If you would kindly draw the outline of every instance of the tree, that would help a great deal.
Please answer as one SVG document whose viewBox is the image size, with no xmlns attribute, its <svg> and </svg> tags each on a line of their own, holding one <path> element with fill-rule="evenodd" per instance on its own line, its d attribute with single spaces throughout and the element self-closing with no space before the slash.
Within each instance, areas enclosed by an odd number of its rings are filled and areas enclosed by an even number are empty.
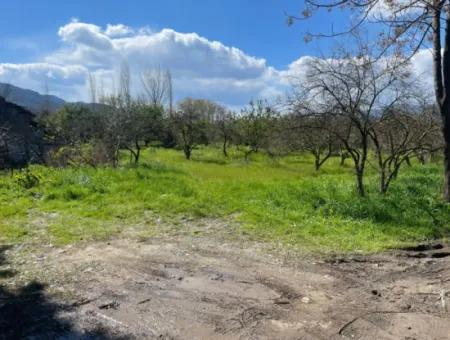
<svg viewBox="0 0 450 340">
<path fill-rule="evenodd" d="M 105 120 L 101 113 L 90 109 L 86 106 L 73 104 L 71 105 L 66 105 L 58 111 L 41 117 L 39 122 L 40 126 L 45 132 L 48 143 L 54 146 L 53 155 L 51 162 L 58 165 L 75 164 L 73 165 L 87 164 L 95 168 L 100 163 L 108 161 L 108 155 L 104 152 L 100 152 L 104 149 Z"/>
<path fill-rule="evenodd" d="M 400 168 L 403 163 L 408 162 L 411 158 L 424 152 L 435 152 L 437 147 L 430 136 L 435 137 L 439 134 L 441 126 L 434 115 L 424 110 L 418 111 L 410 106 L 405 110 L 400 107 L 394 107 L 381 116 L 370 132 L 370 136 L 373 143 L 376 159 L 378 172 L 380 176 L 379 189 L 382 194 L 386 193 L 392 180 L 396 178 Z"/>
<path fill-rule="evenodd" d="M 371 52 L 367 44 L 362 43 L 358 36 L 355 36 L 355 42 L 356 50 L 350 52 L 346 49 L 340 50 L 331 59 L 318 58 L 310 59 L 307 65 L 305 77 L 299 79 L 295 86 L 295 93 L 293 103 L 293 111 L 302 115 L 318 117 L 326 123 L 320 128 L 333 134 L 345 148 L 353 161 L 355 172 L 358 192 L 360 196 L 365 196 L 364 178 L 369 151 L 370 133 L 376 123 L 376 117 L 384 110 L 388 110 L 401 98 L 405 96 L 406 87 L 402 84 L 409 76 L 402 57 L 397 56 L 387 59 L 377 59 Z"/>
<path fill-rule="evenodd" d="M 122 127 L 124 132 L 124 138 L 121 146 L 129 151 L 133 161 L 136 165 L 139 162 L 142 148 L 145 145 L 160 138 L 163 125 L 163 114 L 164 110 L 161 106 L 149 105 L 139 101 L 133 101 L 132 106 L 129 111 Z"/>
<path fill-rule="evenodd" d="M 0 122 L 0 169 L 2 169 L 6 167 L 8 159 L 9 152 L 8 139 L 9 126 L 8 124 L 4 122 Z"/>
<path fill-rule="evenodd" d="M 170 70 L 163 70 L 159 67 L 156 68 L 144 70 L 141 79 L 145 94 L 145 97 L 151 105 L 156 106 L 165 106 L 167 103 L 169 107 L 169 113 L 173 112 L 172 111 L 172 103 L 173 99 L 172 88 L 172 79 L 171 75 Z"/>
<path fill-rule="evenodd" d="M 235 128 L 236 123 L 236 119 L 235 115 L 232 111 L 228 111 L 224 108 L 219 111 L 215 119 L 215 124 L 219 135 L 222 142 L 222 151 L 224 156 L 228 158 L 228 146 L 234 137 L 236 133 Z"/>
<path fill-rule="evenodd" d="M 204 111 L 201 110 L 202 106 L 199 101 L 191 98 L 186 98 L 178 103 L 178 111 L 173 114 L 171 118 L 171 127 L 179 145 L 183 148 L 184 155 L 187 160 L 191 159 L 192 152 L 196 145 L 207 142 L 205 130 L 206 132 L 207 120 Z"/>
<path fill-rule="evenodd" d="M 314 157 L 315 170 L 319 171 L 322 165 L 335 153 L 336 139 L 334 135 L 329 128 L 322 128 L 326 122 L 324 122 L 320 119 L 315 119 L 311 122 L 307 122 L 307 128 L 301 129 L 299 138 L 300 146 L 299 144 L 300 149 L 311 153 Z"/>
<path fill-rule="evenodd" d="M 406 0 L 402 1 L 380 0 L 335 0 L 331 1 L 305 0 L 305 7 L 300 17 L 290 16 L 288 20 L 290 24 L 297 20 L 308 18 L 318 11 L 323 10 L 330 11 L 334 9 L 340 9 L 356 14 L 356 21 L 352 22 L 351 26 L 341 32 L 335 32 L 318 34 L 307 32 L 306 39 L 310 40 L 313 36 L 334 36 L 353 32 L 366 23 L 374 23 L 374 28 L 379 31 L 379 43 L 382 55 L 396 53 L 401 50 L 410 57 L 418 52 L 422 48 L 430 48 L 433 54 L 433 64 L 435 97 L 437 106 L 442 119 L 442 128 L 444 143 L 444 187 L 443 196 L 446 201 L 450 203 L 450 0 Z"/>
<path fill-rule="evenodd" d="M 247 108 L 243 109 L 238 124 L 240 143 L 246 147 L 244 154 L 245 160 L 248 161 L 249 157 L 252 153 L 256 153 L 268 143 L 269 130 L 271 129 L 271 122 L 274 117 L 275 113 L 271 107 L 266 102 L 259 100 L 255 102 L 252 101 Z"/>
</svg>

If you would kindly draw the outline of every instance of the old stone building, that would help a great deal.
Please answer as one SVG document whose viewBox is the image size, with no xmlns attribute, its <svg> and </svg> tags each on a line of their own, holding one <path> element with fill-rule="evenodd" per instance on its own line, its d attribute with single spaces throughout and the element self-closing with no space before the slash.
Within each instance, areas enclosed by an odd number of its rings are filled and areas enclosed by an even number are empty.
<svg viewBox="0 0 450 340">
<path fill-rule="evenodd" d="M 34 118 L 34 114 L 27 110 L 15 104 L 11 103 L 0 97 L 0 169 L 22 167 L 30 162 L 39 160 L 41 152 L 40 151 L 41 139 Z"/>
</svg>

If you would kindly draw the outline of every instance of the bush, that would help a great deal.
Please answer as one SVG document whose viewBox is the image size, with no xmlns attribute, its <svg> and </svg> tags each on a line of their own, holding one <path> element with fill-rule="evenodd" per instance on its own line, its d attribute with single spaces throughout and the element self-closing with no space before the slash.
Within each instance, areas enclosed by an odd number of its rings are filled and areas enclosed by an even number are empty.
<svg viewBox="0 0 450 340">
<path fill-rule="evenodd" d="M 86 143 L 81 145 L 71 146 L 64 146 L 49 152 L 47 161 L 49 165 L 57 167 L 76 166 L 80 166 L 87 165 L 95 167 L 109 163 L 111 161 L 105 146 L 101 143 L 90 144 Z"/>
<path fill-rule="evenodd" d="M 40 181 L 40 179 L 37 175 L 32 173 L 27 167 L 25 170 L 22 170 L 14 175 L 14 181 L 21 187 L 25 189 L 30 189 L 39 185 Z"/>
</svg>

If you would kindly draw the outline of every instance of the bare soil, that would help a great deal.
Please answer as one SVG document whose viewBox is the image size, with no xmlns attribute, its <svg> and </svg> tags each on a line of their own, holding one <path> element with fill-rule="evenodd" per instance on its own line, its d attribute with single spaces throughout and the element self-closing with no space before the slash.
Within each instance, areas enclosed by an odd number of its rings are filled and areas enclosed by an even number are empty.
<svg viewBox="0 0 450 340">
<path fill-rule="evenodd" d="M 111 339 L 322 339 L 450 339 L 450 314 L 448 309 L 450 286 L 450 248 L 443 245 L 430 245 L 371 256 L 357 255 L 342 257 L 317 257 L 271 250 L 264 243 L 231 241 L 220 237 L 179 235 L 138 240 L 132 238 L 58 248 L 52 247 L 33 248 L 21 247 L 3 248 L 3 258 L 0 262 L 0 339 L 32 338 L 37 339 Z"/>
</svg>

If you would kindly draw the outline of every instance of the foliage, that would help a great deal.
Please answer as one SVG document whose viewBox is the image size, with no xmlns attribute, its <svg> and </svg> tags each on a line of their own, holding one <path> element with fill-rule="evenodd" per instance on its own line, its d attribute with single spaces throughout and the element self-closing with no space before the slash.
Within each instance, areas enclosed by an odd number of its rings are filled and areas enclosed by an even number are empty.
<svg viewBox="0 0 450 340">
<path fill-rule="evenodd" d="M 14 181 L 21 187 L 25 189 L 30 189 L 39 185 L 40 181 L 39 177 L 35 174 L 34 174 L 27 168 L 18 172 L 14 175 Z"/>
</svg>

